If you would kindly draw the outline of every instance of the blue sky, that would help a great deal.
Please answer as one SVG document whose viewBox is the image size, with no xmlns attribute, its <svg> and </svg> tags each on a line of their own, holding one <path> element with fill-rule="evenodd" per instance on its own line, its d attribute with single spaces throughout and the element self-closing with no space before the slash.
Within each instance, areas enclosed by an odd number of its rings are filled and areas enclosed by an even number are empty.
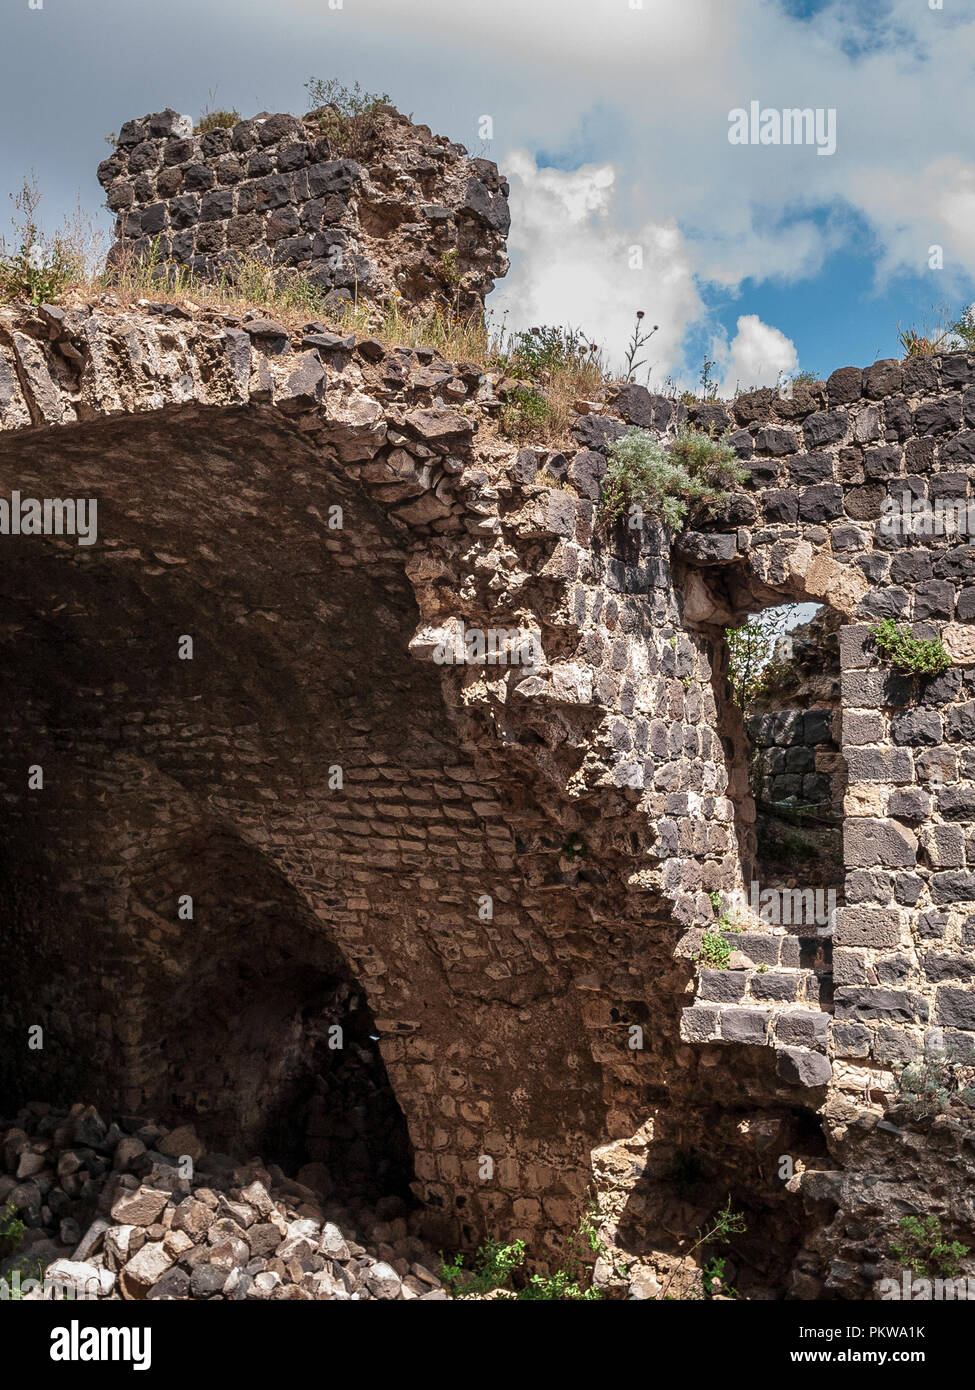
<svg viewBox="0 0 975 1390">
<path fill-rule="evenodd" d="M 704 296 L 728 333 L 732 332 L 737 315 L 745 311 L 784 330 L 796 345 L 800 367 L 823 377 L 840 365 L 865 365 L 879 358 L 903 355 L 897 338 L 899 322 L 902 328 L 934 318 L 942 290 L 936 272 L 925 269 L 918 273 L 904 271 L 880 287 L 873 281 L 879 250 L 867 225 L 856 219 L 852 240 L 826 258 L 821 273 L 795 279 L 747 277 L 732 292 L 713 288 Z M 707 347 L 706 332 L 692 333 L 690 346 L 697 344 L 699 357 Z M 959 310 L 967 297 L 960 293 L 954 303 Z"/>
<path fill-rule="evenodd" d="M 773 381 L 779 371 L 829 370 L 898 353 L 897 327 L 923 323 L 944 302 L 957 313 L 975 298 L 975 6 L 958 0 L 804 0 L 472 0 L 172 0 L 42 0 L 0 0 L 0 109 L 5 137 L 0 155 L 0 186 L 13 191 L 32 168 L 44 193 L 43 213 L 49 230 L 78 197 L 93 214 L 101 207 L 94 167 L 109 152 L 103 137 L 129 117 L 170 105 L 195 117 L 210 100 L 242 111 L 304 109 L 303 82 L 313 74 L 388 92 L 400 109 L 501 164 L 512 182 L 512 269 L 489 303 L 511 328 L 558 321 L 582 325 L 618 361 L 637 308 L 661 326 L 652 343 L 653 381 L 695 382 L 707 352 L 725 389 Z M 764 108 L 805 107 L 836 110 L 836 152 L 824 158 L 810 146 L 733 146 L 728 142 L 729 112 L 753 100 Z M 927 269 L 930 246 L 941 246 L 942 269 Z M 494 124 L 484 143 L 477 131 L 485 114 Z"/>
</svg>

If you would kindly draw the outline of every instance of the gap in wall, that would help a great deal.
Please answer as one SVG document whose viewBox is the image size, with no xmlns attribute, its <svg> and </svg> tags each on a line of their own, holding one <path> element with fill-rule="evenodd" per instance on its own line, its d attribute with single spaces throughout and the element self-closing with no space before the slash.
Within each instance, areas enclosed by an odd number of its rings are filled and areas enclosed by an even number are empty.
<svg viewBox="0 0 975 1390">
<path fill-rule="evenodd" d="M 745 892 L 750 906 L 764 919 L 812 942 L 822 940 L 822 948 L 809 948 L 826 974 L 834 910 L 843 903 L 843 804 L 848 774 L 842 752 L 839 646 L 841 615 L 825 605 L 794 603 L 758 605 L 725 634 L 724 679 L 726 706 L 721 716 L 730 777 L 729 794 L 735 804 Z"/>
</svg>

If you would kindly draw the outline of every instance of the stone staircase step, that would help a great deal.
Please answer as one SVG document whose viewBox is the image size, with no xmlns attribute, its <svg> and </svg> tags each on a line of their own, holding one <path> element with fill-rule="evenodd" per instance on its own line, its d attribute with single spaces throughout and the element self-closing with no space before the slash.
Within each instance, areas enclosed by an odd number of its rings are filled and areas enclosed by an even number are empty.
<svg viewBox="0 0 975 1390">
<path fill-rule="evenodd" d="M 763 967 L 756 969 L 731 970 L 704 967 L 699 970 L 697 996 L 702 1001 L 722 1003 L 813 1003 L 818 1007 L 821 1000 L 820 979 L 813 971 Z"/>
<path fill-rule="evenodd" d="M 732 950 L 747 956 L 757 966 L 763 965 L 818 970 L 830 970 L 832 961 L 832 939 L 828 936 L 800 936 L 796 935 L 753 932 L 722 933 Z"/>
<path fill-rule="evenodd" d="M 680 1035 L 685 1043 L 718 1043 L 771 1047 L 775 1050 L 778 1075 L 791 1084 L 814 1089 L 826 1084 L 832 1071 L 826 1051 L 833 999 L 832 942 L 829 935 L 803 936 L 771 931 L 720 932 L 732 950 L 728 967 L 718 969 L 698 963 L 695 1002 L 681 1012 Z"/>
<path fill-rule="evenodd" d="M 680 1025 L 680 1034 L 683 1041 L 694 1043 L 730 1043 L 759 1046 L 802 1047 L 825 1054 L 830 1016 L 817 1008 L 796 1006 L 778 1008 L 770 1004 L 726 1004 L 697 1000 L 691 1007 L 683 1010 Z"/>
</svg>

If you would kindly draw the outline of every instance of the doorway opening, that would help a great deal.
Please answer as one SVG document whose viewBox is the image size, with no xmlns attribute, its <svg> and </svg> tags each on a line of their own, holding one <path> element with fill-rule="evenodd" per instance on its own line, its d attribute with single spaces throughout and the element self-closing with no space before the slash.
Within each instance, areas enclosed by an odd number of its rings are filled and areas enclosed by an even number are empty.
<svg viewBox="0 0 975 1390">
<path fill-rule="evenodd" d="M 736 625 L 725 628 L 724 683 L 727 699 L 722 729 L 729 761 L 729 794 L 735 805 L 745 893 L 750 908 L 762 919 L 808 939 L 831 937 L 836 907 L 842 906 L 844 878 L 842 832 L 847 770 L 841 747 L 839 632 L 842 616 L 830 608 L 805 601 L 759 607 Z"/>
</svg>

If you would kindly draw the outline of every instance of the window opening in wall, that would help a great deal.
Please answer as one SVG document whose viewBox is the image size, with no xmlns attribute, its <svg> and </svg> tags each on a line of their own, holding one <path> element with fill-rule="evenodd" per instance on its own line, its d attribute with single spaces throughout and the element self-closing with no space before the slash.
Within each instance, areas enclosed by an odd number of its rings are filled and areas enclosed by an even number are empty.
<svg viewBox="0 0 975 1390">
<path fill-rule="evenodd" d="M 810 940 L 831 936 L 836 906 L 842 905 L 844 876 L 842 842 L 843 801 L 847 777 L 840 741 L 839 613 L 808 602 L 767 607 L 751 614 L 741 623 L 726 630 L 728 691 L 735 710 L 726 717 L 726 740 L 731 761 L 729 794 L 735 802 L 746 898 L 750 909 L 768 923 Z"/>
</svg>

